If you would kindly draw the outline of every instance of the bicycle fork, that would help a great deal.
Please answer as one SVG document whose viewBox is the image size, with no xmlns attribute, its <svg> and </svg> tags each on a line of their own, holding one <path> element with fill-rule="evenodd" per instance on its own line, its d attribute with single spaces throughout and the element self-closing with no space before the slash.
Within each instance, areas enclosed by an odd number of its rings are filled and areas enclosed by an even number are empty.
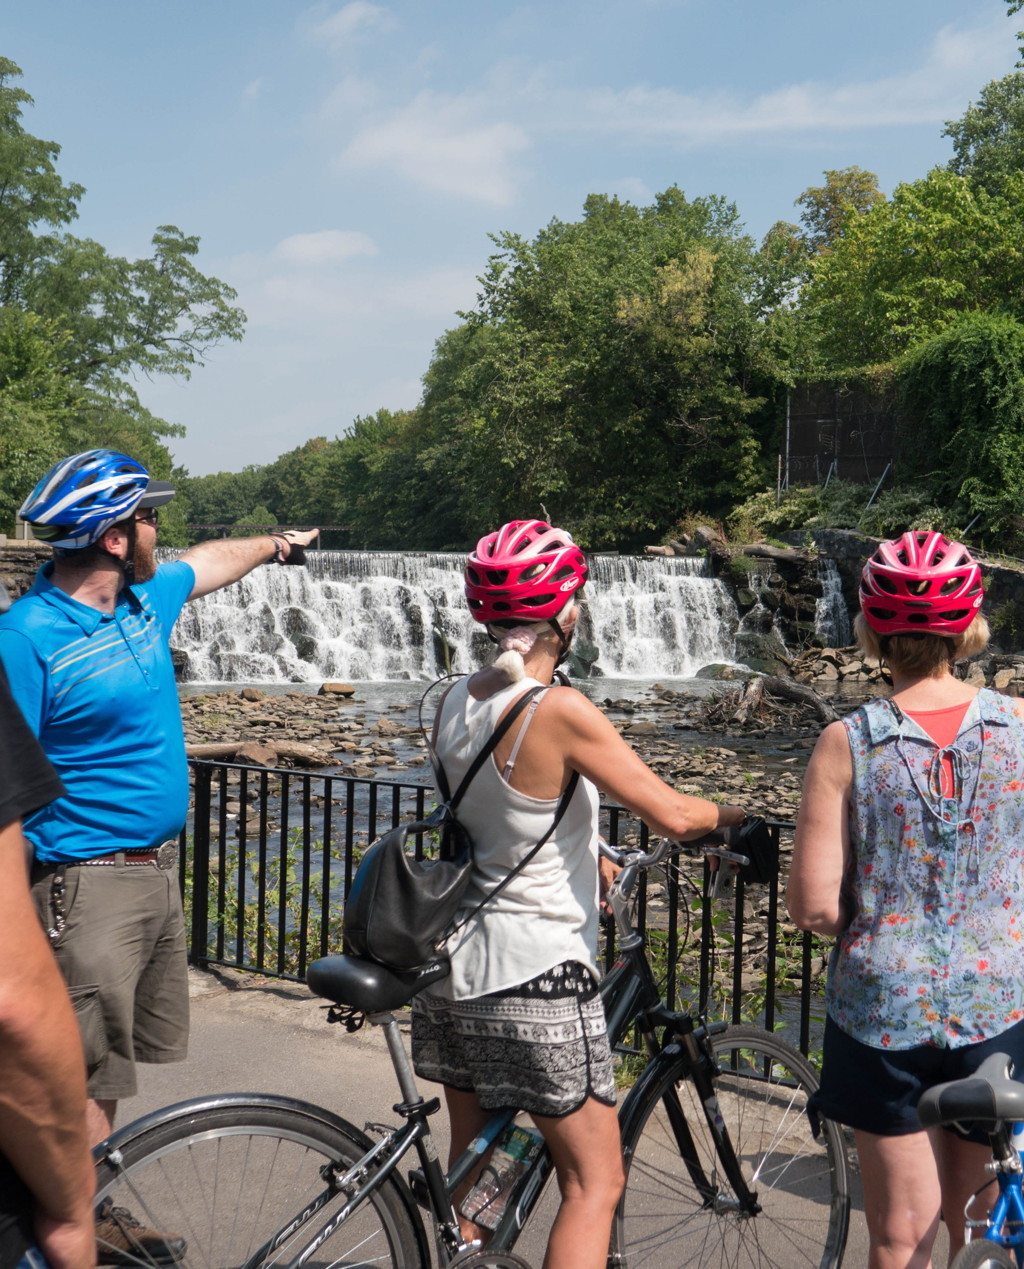
<svg viewBox="0 0 1024 1269">
<path fill-rule="evenodd" d="M 756 1215 L 762 1210 L 755 1194 L 747 1185 L 721 1110 L 712 1074 L 716 1062 L 706 1042 L 707 1032 L 698 1037 L 691 1018 L 683 1016 L 673 1028 L 673 1045 L 686 1055 L 689 1076 L 702 1107 L 715 1147 L 715 1153 L 733 1190 L 735 1197 L 723 1193 L 708 1175 L 699 1157 L 691 1130 L 674 1088 L 664 1095 L 663 1103 L 682 1160 L 702 1200 L 702 1205 L 720 1214 Z"/>
</svg>

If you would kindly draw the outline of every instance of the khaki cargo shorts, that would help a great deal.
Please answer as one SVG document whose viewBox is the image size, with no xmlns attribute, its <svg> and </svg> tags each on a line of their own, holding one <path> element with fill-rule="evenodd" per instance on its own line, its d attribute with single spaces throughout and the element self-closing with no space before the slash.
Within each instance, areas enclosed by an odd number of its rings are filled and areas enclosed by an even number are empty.
<svg viewBox="0 0 1024 1269">
<path fill-rule="evenodd" d="M 99 1100 L 116 1100 L 134 1095 L 137 1090 L 135 1062 L 162 1063 L 183 1060 L 187 1053 L 189 1010 L 185 935 L 177 868 L 161 870 L 153 863 L 128 865 L 66 865 L 64 906 L 66 925 L 53 947 L 74 1004 L 85 1048 L 89 1097 Z M 37 864 L 33 870 L 33 900 L 46 930 L 52 927 L 51 886 L 56 864 Z"/>
</svg>

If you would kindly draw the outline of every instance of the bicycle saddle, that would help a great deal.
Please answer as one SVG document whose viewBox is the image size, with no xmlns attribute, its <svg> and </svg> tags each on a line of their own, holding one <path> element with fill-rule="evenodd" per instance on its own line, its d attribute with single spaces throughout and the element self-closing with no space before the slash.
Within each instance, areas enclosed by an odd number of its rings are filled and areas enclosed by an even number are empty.
<svg viewBox="0 0 1024 1269">
<path fill-rule="evenodd" d="M 1024 1083 L 1009 1077 L 1010 1058 L 1005 1054 L 995 1052 L 981 1064 L 975 1075 L 938 1085 L 926 1091 L 919 1100 L 917 1110 L 921 1122 L 925 1127 L 949 1124 L 955 1122 L 972 1122 L 985 1129 L 999 1121 L 1024 1122 Z"/>
<path fill-rule="evenodd" d="M 336 955 L 318 959 L 310 964 L 307 973 L 307 984 L 314 993 L 337 1004 L 353 1007 L 365 1013 L 386 1012 L 407 1005 L 420 991 L 449 974 L 448 958 L 439 958 L 411 971 L 394 971 L 376 962 L 351 956 Z"/>
</svg>

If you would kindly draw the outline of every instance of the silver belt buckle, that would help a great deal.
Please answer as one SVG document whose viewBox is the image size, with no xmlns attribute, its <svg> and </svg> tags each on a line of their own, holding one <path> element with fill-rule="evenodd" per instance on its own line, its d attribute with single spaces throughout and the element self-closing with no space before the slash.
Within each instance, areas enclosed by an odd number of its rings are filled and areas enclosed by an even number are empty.
<svg viewBox="0 0 1024 1269">
<path fill-rule="evenodd" d="M 156 852 L 156 865 L 159 870 L 168 870 L 175 866 L 177 858 L 177 843 L 174 841 L 166 841 L 159 846 Z"/>
</svg>

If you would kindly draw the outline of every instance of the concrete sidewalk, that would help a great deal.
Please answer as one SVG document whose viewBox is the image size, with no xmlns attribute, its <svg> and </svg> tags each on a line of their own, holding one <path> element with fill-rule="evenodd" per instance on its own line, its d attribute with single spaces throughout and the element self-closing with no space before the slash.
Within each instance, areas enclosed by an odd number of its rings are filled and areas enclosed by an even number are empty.
<svg viewBox="0 0 1024 1269">
<path fill-rule="evenodd" d="M 281 1094 L 320 1104 L 361 1127 L 368 1121 L 397 1122 L 392 1107 L 399 1096 L 387 1050 L 380 1032 L 370 1026 L 353 1035 L 326 1023 L 321 1001 L 300 985 L 231 972 L 205 972 L 191 969 L 192 1031 L 189 1057 L 185 1062 L 162 1066 L 140 1065 L 140 1095 L 123 1104 L 119 1124 L 171 1103 L 216 1092 L 264 1092 Z M 535 1266 L 541 1265 L 549 1225 L 555 1208 L 554 1186 L 550 1186 L 541 1210 L 535 1213 L 516 1251 Z M 867 1264 L 867 1241 L 858 1185 L 844 1265 L 858 1269 Z M 443 1112 L 431 1122 L 443 1155 L 447 1145 L 447 1129 Z M 945 1265 L 945 1241 L 942 1235 L 934 1264 Z"/>
</svg>

